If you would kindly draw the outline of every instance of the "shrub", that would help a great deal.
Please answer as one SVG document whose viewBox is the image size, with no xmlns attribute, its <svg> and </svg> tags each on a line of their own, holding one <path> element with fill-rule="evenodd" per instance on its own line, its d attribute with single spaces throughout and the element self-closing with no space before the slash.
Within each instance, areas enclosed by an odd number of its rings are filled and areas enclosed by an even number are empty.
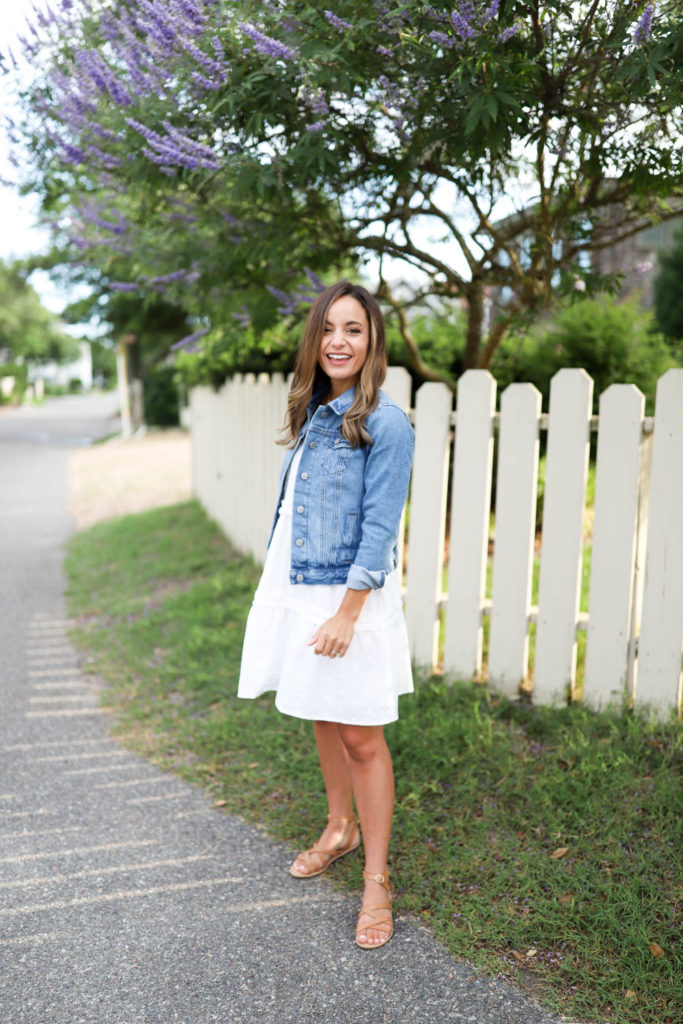
<svg viewBox="0 0 683 1024">
<path fill-rule="evenodd" d="M 175 367 L 167 365 L 156 365 L 145 370 L 144 377 L 144 399 L 145 421 L 150 426 L 169 427 L 179 425 L 179 409 L 180 401 Z"/>
<path fill-rule="evenodd" d="M 654 331 L 652 314 L 639 308 L 637 297 L 621 302 L 605 297 L 574 302 L 560 310 L 552 322 L 546 321 L 524 336 L 511 336 L 504 341 L 492 370 L 502 389 L 513 381 L 528 381 L 537 385 L 547 403 L 552 376 L 562 367 L 582 367 L 595 381 L 594 404 L 596 412 L 600 394 L 613 383 L 633 383 L 645 394 L 648 411 L 653 411 L 657 379 L 676 362 L 671 350 L 662 335 Z"/>
</svg>

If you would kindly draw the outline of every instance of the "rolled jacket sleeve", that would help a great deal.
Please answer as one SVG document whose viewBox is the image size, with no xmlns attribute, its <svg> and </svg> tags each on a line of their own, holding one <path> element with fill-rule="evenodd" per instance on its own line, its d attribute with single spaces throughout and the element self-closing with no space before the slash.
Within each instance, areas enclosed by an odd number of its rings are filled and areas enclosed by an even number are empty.
<svg viewBox="0 0 683 1024">
<path fill-rule="evenodd" d="M 407 498 L 414 450 L 414 432 L 406 415 L 398 406 L 391 405 L 378 410 L 367 423 L 374 441 L 369 450 L 364 471 L 360 543 L 347 577 L 347 587 L 351 589 L 378 589 L 384 586 L 387 573 L 385 567 L 392 564 L 392 559 L 397 543 L 401 515 Z"/>
</svg>

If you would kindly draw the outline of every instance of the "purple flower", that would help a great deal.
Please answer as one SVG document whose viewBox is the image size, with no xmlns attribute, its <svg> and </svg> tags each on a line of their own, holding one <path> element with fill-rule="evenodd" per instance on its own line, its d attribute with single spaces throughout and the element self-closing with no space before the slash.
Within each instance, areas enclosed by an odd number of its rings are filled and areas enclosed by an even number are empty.
<svg viewBox="0 0 683 1024">
<path fill-rule="evenodd" d="M 654 10 L 654 3 L 650 3 L 644 10 L 633 34 L 633 39 L 634 43 L 641 45 L 645 44 L 649 39 L 651 34 L 652 21 Z"/>
<path fill-rule="evenodd" d="M 238 28 L 254 42 L 256 50 L 264 56 L 271 56 L 277 59 L 291 60 L 298 57 L 298 51 L 262 33 L 254 27 L 241 22 Z"/>
<path fill-rule="evenodd" d="M 455 39 L 443 32 L 434 30 L 429 33 L 428 37 L 439 46 L 443 47 L 446 49 L 451 49 L 455 44 Z"/>
<path fill-rule="evenodd" d="M 496 17 L 498 13 L 499 7 L 499 0 L 492 0 L 492 1 L 487 9 L 484 13 L 482 21 L 485 25 L 491 19 Z"/>
<path fill-rule="evenodd" d="M 326 286 L 324 282 L 308 267 L 304 267 L 304 271 L 310 283 L 316 292 L 320 293 L 325 290 Z"/>
<path fill-rule="evenodd" d="M 324 12 L 326 20 L 341 32 L 351 31 L 353 27 L 349 22 L 345 21 L 329 10 L 325 10 Z"/>
<path fill-rule="evenodd" d="M 457 35 L 463 40 L 470 39 L 474 37 L 476 29 L 476 13 L 473 4 L 467 0 L 461 0 L 452 13 L 451 18 L 452 23 Z"/>
<path fill-rule="evenodd" d="M 243 305 L 240 310 L 232 314 L 233 319 L 238 323 L 238 325 L 244 329 L 248 329 L 251 325 L 251 319 L 249 311 L 245 304 Z"/>
<path fill-rule="evenodd" d="M 499 41 L 504 43 L 506 42 L 515 35 L 521 30 L 522 25 L 518 23 L 513 25 L 509 26 L 502 31 L 499 36 Z"/>
<path fill-rule="evenodd" d="M 109 286 L 112 290 L 120 292 L 138 292 L 138 285 L 134 283 L 126 282 L 111 282 Z"/>
<path fill-rule="evenodd" d="M 192 349 L 191 347 L 199 340 L 208 333 L 208 328 L 199 329 L 170 346 L 172 350 L 176 350 L 181 349 L 198 351 L 196 348 Z"/>
</svg>

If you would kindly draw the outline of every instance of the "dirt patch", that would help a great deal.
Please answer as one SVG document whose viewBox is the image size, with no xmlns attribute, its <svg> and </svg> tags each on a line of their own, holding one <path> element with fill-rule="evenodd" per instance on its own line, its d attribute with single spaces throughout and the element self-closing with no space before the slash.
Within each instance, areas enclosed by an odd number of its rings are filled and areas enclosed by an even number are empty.
<svg viewBox="0 0 683 1024">
<path fill-rule="evenodd" d="M 189 434 L 181 430 L 147 432 L 144 436 L 125 439 L 115 438 L 101 444 L 72 451 L 69 457 L 68 477 L 69 489 L 69 510 L 76 520 L 77 529 L 83 529 L 100 521 L 188 500 L 191 496 L 191 451 Z"/>
</svg>

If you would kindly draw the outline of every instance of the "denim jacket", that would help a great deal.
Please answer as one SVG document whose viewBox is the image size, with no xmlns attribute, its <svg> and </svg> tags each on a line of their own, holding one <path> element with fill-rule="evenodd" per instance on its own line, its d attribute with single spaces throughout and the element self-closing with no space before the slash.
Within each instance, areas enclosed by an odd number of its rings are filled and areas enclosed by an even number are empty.
<svg viewBox="0 0 683 1024">
<path fill-rule="evenodd" d="M 405 413 L 381 390 L 378 405 L 365 422 L 374 444 L 353 448 L 340 432 L 343 415 L 353 401 L 354 389 L 350 388 L 327 405 L 319 405 L 322 391 L 313 396 L 298 442 L 303 448 L 294 489 L 290 582 L 294 584 L 321 584 L 344 583 L 351 589 L 382 588 L 387 574 L 397 566 L 397 540 L 401 514 L 407 497 L 414 446 L 414 432 Z M 270 537 L 273 533 L 289 470 L 296 448 L 292 448 L 285 456 L 280 476 L 279 497 Z"/>
</svg>

